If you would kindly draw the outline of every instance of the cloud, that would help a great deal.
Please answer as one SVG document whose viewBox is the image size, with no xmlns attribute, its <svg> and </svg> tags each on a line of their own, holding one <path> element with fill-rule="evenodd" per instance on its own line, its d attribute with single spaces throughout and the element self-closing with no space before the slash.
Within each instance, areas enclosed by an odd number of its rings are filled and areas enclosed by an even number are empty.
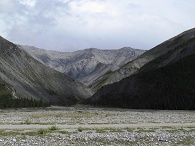
<svg viewBox="0 0 195 146">
<path fill-rule="evenodd" d="M 86 0 L 82 1 L 73 1 L 69 3 L 70 8 L 74 11 L 77 11 L 78 13 L 82 12 L 81 13 L 85 12 L 83 13 L 102 13 L 106 12 L 105 5 L 104 6 L 103 2 L 95 1 L 91 1 Z"/>
<path fill-rule="evenodd" d="M 162 0 L 158 1 L 154 0 L 119 0 L 54 0 L 0 0 L 0 35 L 2 35 L 8 39 L 16 43 L 31 45 L 48 49 L 54 49 L 68 51 L 82 49 L 90 47 L 95 47 L 103 49 L 115 49 L 127 46 L 144 49 L 149 49 L 183 31 L 192 28 L 195 24 L 195 20 L 193 17 L 195 10 L 193 6 L 195 0 Z"/>
<path fill-rule="evenodd" d="M 37 1 L 35 0 L 20 0 L 19 2 L 24 5 L 28 7 L 34 7 L 36 5 Z"/>
</svg>

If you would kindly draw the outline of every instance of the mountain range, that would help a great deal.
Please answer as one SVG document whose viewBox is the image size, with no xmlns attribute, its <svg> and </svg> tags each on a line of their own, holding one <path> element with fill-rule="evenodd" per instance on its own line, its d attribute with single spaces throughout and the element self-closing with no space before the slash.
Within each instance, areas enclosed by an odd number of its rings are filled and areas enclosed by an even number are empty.
<svg viewBox="0 0 195 146">
<path fill-rule="evenodd" d="M 95 86 L 94 83 L 96 84 L 99 79 L 107 73 L 112 72 L 118 69 L 128 62 L 135 59 L 136 58 L 145 52 L 144 50 L 135 49 L 127 47 L 122 48 L 117 50 L 102 50 L 94 48 L 86 49 L 73 52 L 64 52 L 50 51 L 41 49 L 31 46 L 24 46 L 18 45 L 18 47 L 29 53 L 31 56 L 45 65 L 50 67 L 71 77 L 89 87 Z M 98 85 L 98 88 L 91 88 L 95 91 L 101 87 L 105 85 L 106 84 L 101 84 L 101 86 Z"/>
<path fill-rule="evenodd" d="M 48 102 L 54 105 L 67 105 L 81 103 L 93 105 L 100 107 L 114 107 L 125 108 L 148 109 L 195 109 L 195 63 L 195 27 L 178 35 L 166 41 L 147 51 L 125 47 L 117 50 L 101 50 L 93 48 L 71 52 L 61 52 L 45 50 L 30 46 L 16 45 L 0 37 L 0 107 L 2 107 L 1 99 L 13 98 L 14 99 L 31 99 L 39 101 Z"/>
</svg>

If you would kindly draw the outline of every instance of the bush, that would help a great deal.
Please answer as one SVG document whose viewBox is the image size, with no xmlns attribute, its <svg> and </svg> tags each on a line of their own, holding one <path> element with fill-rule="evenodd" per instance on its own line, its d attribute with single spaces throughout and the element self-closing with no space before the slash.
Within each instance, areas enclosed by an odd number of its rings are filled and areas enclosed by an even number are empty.
<svg viewBox="0 0 195 146">
<path fill-rule="evenodd" d="M 78 129 L 79 132 L 82 132 L 83 130 L 82 126 L 81 128 L 80 126 Z"/>
<path fill-rule="evenodd" d="M 48 131 L 46 129 L 42 129 L 42 128 L 38 130 L 38 134 L 42 135 L 46 133 Z"/>
<path fill-rule="evenodd" d="M 49 130 L 54 131 L 59 130 L 59 128 L 55 125 L 54 125 L 50 127 Z"/>
</svg>

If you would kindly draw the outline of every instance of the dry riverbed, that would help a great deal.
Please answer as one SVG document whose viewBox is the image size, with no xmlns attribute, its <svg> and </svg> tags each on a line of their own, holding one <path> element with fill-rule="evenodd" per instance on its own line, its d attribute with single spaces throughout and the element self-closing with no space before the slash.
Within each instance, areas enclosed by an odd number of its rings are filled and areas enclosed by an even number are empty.
<svg viewBox="0 0 195 146">
<path fill-rule="evenodd" d="M 195 111 L 167 111 L 145 110 L 110 109 L 77 106 L 75 107 L 53 107 L 41 109 L 42 108 L 34 109 L 18 109 L 0 110 L 0 146 L 12 146 L 10 145 L 19 146 L 32 146 L 30 145 L 43 146 L 78 145 L 97 145 L 95 146 L 104 145 L 166 145 L 195 145 Z"/>
</svg>

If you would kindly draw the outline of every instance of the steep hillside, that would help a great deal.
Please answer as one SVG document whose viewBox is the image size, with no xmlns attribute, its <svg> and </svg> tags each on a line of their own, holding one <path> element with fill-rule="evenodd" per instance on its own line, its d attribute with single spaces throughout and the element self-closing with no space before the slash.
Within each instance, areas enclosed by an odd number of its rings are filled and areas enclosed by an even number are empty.
<svg viewBox="0 0 195 146">
<path fill-rule="evenodd" d="M 51 102 L 53 104 L 63 105 L 72 104 L 77 102 L 88 97 L 92 94 L 91 90 L 87 88 L 80 83 L 69 77 L 44 65 L 33 58 L 27 53 L 18 47 L 14 44 L 8 41 L 1 37 L 0 38 L 0 78 L 2 85 L 6 85 L 6 89 L 11 93 L 13 98 L 26 98 L 39 100 Z"/>
<path fill-rule="evenodd" d="M 105 85 L 114 83 L 119 81 L 133 74 L 137 73 L 138 70 L 143 66 L 152 60 L 159 57 L 160 56 L 167 53 L 175 48 L 179 49 L 172 55 L 173 59 L 175 54 L 176 55 L 180 52 L 179 48 L 182 49 L 182 45 L 183 45 L 187 42 L 192 38 L 194 37 L 194 29 L 191 29 L 191 30 L 184 32 L 166 41 L 159 45 L 144 53 L 138 57 L 136 59 L 129 62 L 124 65 L 117 70 L 110 72 L 108 72 L 99 78 L 95 81 L 89 87 L 96 89 L 98 89 L 103 86 Z M 170 60 L 167 60 L 163 63 L 158 65 L 160 67 L 167 64 L 171 59 L 170 57 Z"/>
<path fill-rule="evenodd" d="M 143 66 L 138 73 L 124 79 L 119 82 L 109 85 L 103 87 L 88 100 L 87 102 L 91 104 L 110 107 L 136 108 L 149 109 L 195 109 L 195 76 L 194 78 L 195 70 L 195 29 L 192 29 L 156 47 L 148 52 L 154 55 L 161 54 L 160 56 Z"/>
<path fill-rule="evenodd" d="M 29 46 L 23 46 L 17 45 L 21 48 L 28 52 L 29 54 L 42 63 L 56 70 L 66 74 L 71 77 L 81 82 L 87 86 L 91 85 L 96 79 L 108 72 L 115 71 L 128 62 L 136 58 L 140 55 L 146 51 L 136 49 L 128 48 L 124 48 L 117 50 L 101 50 L 93 48 L 89 49 L 81 50 L 73 52 L 60 52 L 44 50 Z"/>
</svg>

